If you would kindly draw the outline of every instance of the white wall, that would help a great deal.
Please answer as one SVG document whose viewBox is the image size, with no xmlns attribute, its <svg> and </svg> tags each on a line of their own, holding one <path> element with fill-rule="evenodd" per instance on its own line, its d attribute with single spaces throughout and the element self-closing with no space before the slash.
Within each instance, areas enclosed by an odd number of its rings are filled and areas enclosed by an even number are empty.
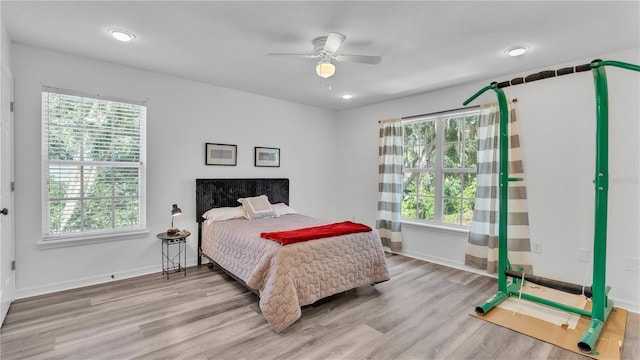
<svg viewBox="0 0 640 360">
<path fill-rule="evenodd" d="M 525 170 L 527 174 L 531 235 L 532 241 L 542 242 L 542 254 L 533 254 L 534 270 L 538 275 L 591 285 L 592 266 L 578 261 L 578 249 L 593 250 L 594 202 L 595 107 L 593 81 L 590 71 L 503 89 L 508 97 L 518 99 L 518 116 Z M 606 66 L 610 100 L 609 204 L 607 264 L 607 284 L 613 287 L 610 296 L 618 305 L 640 313 L 640 279 L 638 271 L 624 271 L 625 257 L 640 258 L 639 203 L 639 173 L 640 73 Z M 588 59 L 579 59 L 570 64 L 561 64 L 513 75 L 349 110 L 339 112 L 338 139 L 340 185 L 338 200 L 338 217 L 352 218 L 370 225 L 375 225 L 377 199 L 377 146 L 378 120 L 433 112 L 462 107 L 463 101 L 492 81 L 503 81 L 542 70 L 586 63 L 597 58 L 640 64 L 638 48 L 611 54 L 600 54 Z M 404 225 L 403 230 L 403 253 L 413 256 L 465 269 L 464 252 L 467 233 Z M 494 93 L 488 92 L 471 105 L 495 101 Z"/>
<path fill-rule="evenodd" d="M 195 178 L 220 177 L 288 177 L 291 182 L 291 207 L 313 216 L 330 219 L 335 218 L 336 150 L 332 145 L 337 126 L 335 112 L 217 87 L 14 43 L 12 47 L 15 80 L 16 206 L 17 279 L 16 296 L 21 297 L 110 280 L 113 273 L 116 279 L 140 274 L 161 271 L 160 244 L 155 235 L 169 227 L 171 204 L 177 203 L 183 210 L 183 215 L 175 218 L 176 227 L 190 229 L 193 235 L 189 238 L 188 263 L 194 264 L 197 234 L 195 219 Z M 147 140 L 147 221 L 149 232 L 147 238 L 53 249 L 41 249 L 36 245 L 41 239 L 41 175 L 40 138 L 41 116 L 40 93 L 43 85 L 120 98 L 148 101 Z M 204 166 L 204 148 L 206 142 L 233 144 L 238 146 L 238 166 Z M 281 168 L 254 168 L 253 146 L 281 147 Z"/>
<path fill-rule="evenodd" d="M 11 41 L 4 25 L 0 19 L 0 64 L 6 71 L 10 73 L 11 65 Z"/>
</svg>

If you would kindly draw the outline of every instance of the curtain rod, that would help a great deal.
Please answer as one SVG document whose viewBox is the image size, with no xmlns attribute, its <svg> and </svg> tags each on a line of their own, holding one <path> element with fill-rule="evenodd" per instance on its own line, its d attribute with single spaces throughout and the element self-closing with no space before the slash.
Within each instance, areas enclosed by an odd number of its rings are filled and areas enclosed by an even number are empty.
<svg viewBox="0 0 640 360">
<path fill-rule="evenodd" d="M 477 106 L 472 106 L 448 110 L 429 113 L 423 114 L 413 115 L 402 117 L 401 116 L 401 120 L 406 120 L 415 118 L 424 117 L 442 114 L 452 112 L 464 110 L 469 110 L 473 109 L 480 108 L 480 105 L 475 105 Z"/>
<path fill-rule="evenodd" d="M 468 110 L 480 108 L 480 104 L 475 106 L 471 106 L 459 108 L 448 110 L 429 113 L 423 114 L 413 115 L 402 117 L 401 116 L 401 120 L 405 120 L 417 118 L 430 116 L 442 114 L 452 112 L 464 110 Z M 513 98 L 512 102 L 517 102 L 517 98 Z"/>
</svg>

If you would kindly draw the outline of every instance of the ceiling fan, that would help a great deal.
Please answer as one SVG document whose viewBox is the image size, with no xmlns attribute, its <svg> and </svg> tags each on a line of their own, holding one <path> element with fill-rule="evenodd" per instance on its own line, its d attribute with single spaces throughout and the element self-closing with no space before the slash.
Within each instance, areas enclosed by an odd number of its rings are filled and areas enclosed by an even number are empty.
<svg viewBox="0 0 640 360">
<path fill-rule="evenodd" d="M 313 59 L 320 59 L 316 66 L 316 73 L 323 78 L 329 78 L 335 74 L 335 66 L 331 61 L 342 62 L 360 63 L 367 64 L 378 64 L 381 60 L 381 56 L 353 55 L 337 55 L 336 53 L 347 37 L 340 33 L 332 32 L 327 36 L 318 37 L 312 40 L 314 47 L 314 52 L 310 54 L 273 53 L 268 53 L 267 56 L 289 57 L 293 57 Z"/>
</svg>

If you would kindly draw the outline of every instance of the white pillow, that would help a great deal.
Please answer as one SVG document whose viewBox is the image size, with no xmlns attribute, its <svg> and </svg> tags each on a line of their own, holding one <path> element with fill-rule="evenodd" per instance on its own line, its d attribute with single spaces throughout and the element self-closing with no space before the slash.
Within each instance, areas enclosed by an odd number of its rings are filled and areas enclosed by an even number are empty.
<svg viewBox="0 0 640 360">
<path fill-rule="evenodd" d="M 242 205 L 236 207 L 227 207 L 213 208 L 209 210 L 202 215 L 203 218 L 209 221 L 218 221 L 245 218 L 245 211 Z"/>
<path fill-rule="evenodd" d="M 277 203 L 272 205 L 277 215 L 280 216 L 290 214 L 295 214 L 299 213 L 295 210 L 291 208 L 284 203 Z"/>
<path fill-rule="evenodd" d="M 242 203 L 245 211 L 245 217 L 248 219 L 257 219 L 264 218 L 277 217 L 278 216 L 273 208 L 269 202 L 267 195 L 259 195 L 261 196 L 246 198 L 239 198 L 238 202 Z"/>
</svg>

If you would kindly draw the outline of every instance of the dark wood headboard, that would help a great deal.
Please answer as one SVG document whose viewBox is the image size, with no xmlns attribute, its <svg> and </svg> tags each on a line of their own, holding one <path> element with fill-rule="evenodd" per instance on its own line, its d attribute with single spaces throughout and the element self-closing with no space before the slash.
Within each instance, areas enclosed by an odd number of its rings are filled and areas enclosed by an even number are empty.
<svg viewBox="0 0 640 360">
<path fill-rule="evenodd" d="M 222 178 L 220 179 L 196 179 L 196 222 L 200 223 L 203 221 L 202 214 L 214 207 L 233 207 L 242 205 L 236 200 L 239 198 L 263 195 L 267 195 L 271 203 L 278 203 L 282 202 L 289 205 L 289 179 L 279 178 L 252 178 L 228 179 Z"/>
</svg>

